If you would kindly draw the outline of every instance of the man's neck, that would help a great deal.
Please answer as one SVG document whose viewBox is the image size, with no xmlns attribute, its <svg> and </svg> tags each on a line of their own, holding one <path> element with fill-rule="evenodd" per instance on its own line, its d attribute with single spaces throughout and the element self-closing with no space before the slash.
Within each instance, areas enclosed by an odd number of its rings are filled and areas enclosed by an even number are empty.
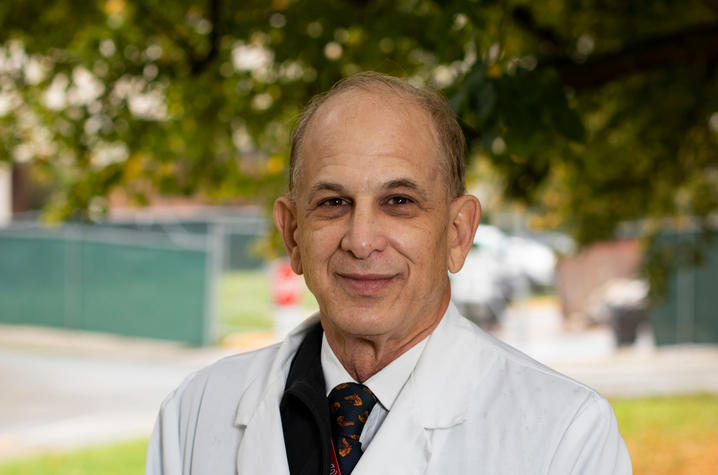
<svg viewBox="0 0 718 475">
<path fill-rule="evenodd" d="M 347 335 L 334 326 L 323 323 L 325 333 L 329 344 L 332 350 L 349 374 L 359 383 L 363 383 L 415 345 L 431 334 L 441 320 L 448 306 L 449 300 L 448 295 L 439 310 L 408 334 L 399 339 L 391 335 L 369 336 L 371 337 Z"/>
</svg>

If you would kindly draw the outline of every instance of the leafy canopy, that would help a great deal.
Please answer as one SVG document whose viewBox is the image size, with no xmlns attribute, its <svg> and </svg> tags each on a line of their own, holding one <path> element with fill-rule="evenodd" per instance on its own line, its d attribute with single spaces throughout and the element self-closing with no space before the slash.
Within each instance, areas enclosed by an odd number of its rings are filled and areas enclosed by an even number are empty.
<svg viewBox="0 0 718 475">
<path fill-rule="evenodd" d="M 489 168 L 505 198 L 525 203 L 535 213 L 534 226 L 564 228 L 585 243 L 612 235 L 621 221 L 680 216 L 706 217 L 718 209 L 717 113 L 718 3 L 714 0 L 666 0 L 635 3 L 615 0 L 476 1 L 384 0 L 247 1 L 71 0 L 17 0 L 0 4 L 0 159 L 28 163 L 39 177 L 52 183 L 57 191 L 48 205 L 51 215 L 62 217 L 105 208 L 107 195 L 119 189 L 140 205 L 152 193 L 197 195 L 220 202 L 244 197 L 255 200 L 278 195 L 285 185 L 289 128 L 305 101 L 344 76 L 363 69 L 379 70 L 443 90 L 460 116 L 470 142 L 474 177 Z"/>
</svg>

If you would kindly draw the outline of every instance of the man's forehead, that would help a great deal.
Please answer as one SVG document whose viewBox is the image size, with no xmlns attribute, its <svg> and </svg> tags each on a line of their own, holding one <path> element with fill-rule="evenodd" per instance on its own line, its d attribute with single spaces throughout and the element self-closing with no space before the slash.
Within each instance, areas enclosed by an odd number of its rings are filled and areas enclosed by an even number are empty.
<svg viewBox="0 0 718 475">
<path fill-rule="evenodd" d="M 429 114 L 407 94 L 383 87 L 377 90 L 355 89 L 344 91 L 329 98 L 317 110 L 309 123 L 297 157 L 301 163 L 295 185 L 297 193 L 307 192 L 315 188 L 317 183 L 351 183 L 354 188 L 379 189 L 389 182 L 397 183 L 401 180 L 418 184 L 423 188 L 431 188 L 430 182 L 442 168 L 441 153 L 437 134 Z"/>
<path fill-rule="evenodd" d="M 360 147 L 364 153 L 373 147 L 373 154 L 380 155 L 398 149 L 409 147 L 422 147 L 426 151 L 433 154 L 439 150 L 438 134 L 428 113 L 411 98 L 393 91 L 356 89 L 343 92 L 331 97 L 318 109 L 308 125 L 304 140 L 304 145 L 311 143 L 312 152 L 320 151 L 349 152 L 352 146 Z M 303 156 L 312 154 L 305 153 L 307 147 L 302 146 L 299 155 Z"/>
<path fill-rule="evenodd" d="M 416 98 L 410 96 L 407 92 L 393 89 L 385 84 L 379 84 L 353 88 L 342 91 L 328 98 L 316 111 L 310 123 L 317 119 L 331 119 L 344 112 L 354 111 L 359 106 L 369 105 L 375 107 L 379 106 L 390 109 L 396 114 L 402 116 L 418 114 L 428 119 L 428 115 L 417 102 Z"/>
</svg>

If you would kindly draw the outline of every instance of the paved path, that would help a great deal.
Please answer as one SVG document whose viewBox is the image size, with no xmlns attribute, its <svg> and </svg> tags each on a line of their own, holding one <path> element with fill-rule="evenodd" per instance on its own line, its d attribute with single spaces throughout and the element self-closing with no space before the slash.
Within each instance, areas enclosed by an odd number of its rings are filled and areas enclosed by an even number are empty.
<svg viewBox="0 0 718 475">
<path fill-rule="evenodd" d="M 149 435 L 159 406 L 164 397 L 190 373 L 233 351 L 228 349 L 190 349 L 171 344 L 130 340 L 108 336 L 43 329 L 0 326 L 0 379 L 2 386 L 0 393 L 0 460 L 44 450 L 72 448 Z"/>
<path fill-rule="evenodd" d="M 217 348 L 188 348 L 173 344 L 136 340 L 102 335 L 35 328 L 0 326 L 0 460 L 47 450 L 59 450 L 149 435 L 158 408 L 163 398 L 190 373 L 226 355 L 266 344 L 273 339 L 267 334 L 243 335 L 230 339 L 231 347 Z M 503 329 L 498 335 L 538 359 L 609 396 L 630 396 L 684 393 L 708 391 L 718 393 L 718 346 L 688 346 L 655 349 L 645 332 L 634 348 L 615 350 L 610 330 L 602 329 L 568 333 L 563 330 L 554 307 L 533 305 L 512 307 L 506 316 Z"/>
<path fill-rule="evenodd" d="M 626 347 L 617 348 L 611 329 L 602 327 L 567 333 L 557 310 L 553 305 L 521 305 L 510 308 L 505 316 L 502 330 L 496 335 L 538 360 L 563 373 L 594 388 L 607 397 L 631 397 L 684 394 L 702 392 L 718 393 L 718 345 L 680 345 L 665 347 L 655 347 L 649 327 L 640 329 L 636 344 Z"/>
</svg>

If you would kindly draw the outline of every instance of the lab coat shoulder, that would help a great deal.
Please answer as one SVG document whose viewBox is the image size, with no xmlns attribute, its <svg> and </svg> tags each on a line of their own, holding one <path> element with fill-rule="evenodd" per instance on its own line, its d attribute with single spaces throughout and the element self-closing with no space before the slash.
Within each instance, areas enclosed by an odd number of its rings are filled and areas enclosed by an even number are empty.
<svg viewBox="0 0 718 475">
<path fill-rule="evenodd" d="M 271 374 L 268 370 L 276 359 L 279 344 L 259 350 L 227 357 L 191 375 L 163 401 L 148 448 L 146 474 L 177 474 L 193 472 L 193 453 L 212 453 L 217 455 L 216 462 L 222 466 L 233 466 L 235 461 L 228 459 L 234 457 L 242 435 L 235 425 L 235 421 L 238 405 L 244 399 L 257 396 L 248 394 L 255 388 L 263 388 Z M 226 455 L 227 460 L 220 460 Z M 204 456 L 201 463 L 205 463 Z"/>
<path fill-rule="evenodd" d="M 630 457 L 625 444 L 619 433 L 614 413 L 609 403 L 597 394 L 593 394 L 581 406 L 565 431 L 557 447 L 548 472 L 558 474 L 567 473 L 621 475 L 630 475 L 632 471 Z"/>
<path fill-rule="evenodd" d="M 506 358 L 508 379 L 516 386 L 515 393 L 522 390 L 517 386 L 522 385 L 528 399 L 525 403 L 533 405 L 533 419 L 538 430 L 544 424 L 554 423 L 553 430 L 545 431 L 547 453 L 552 455 L 544 473 L 555 474 L 575 473 L 596 475 L 631 474 L 632 470 L 629 453 L 618 429 L 615 415 L 608 401 L 591 388 L 549 368 L 504 343 L 496 341 Z"/>
<path fill-rule="evenodd" d="M 318 322 L 318 316 L 314 315 L 306 320 L 280 343 L 258 350 L 224 358 L 188 377 L 162 404 L 148 448 L 146 470 L 147 475 L 212 474 L 260 473 L 250 465 L 263 460 L 270 447 L 265 447 L 250 457 L 241 455 L 242 446 L 247 451 L 262 444 L 269 437 L 274 443 L 274 450 L 284 453 L 281 425 L 279 418 L 279 403 L 292 359 L 306 332 Z M 247 432 L 251 422 L 255 430 Z M 281 473 L 280 469 L 266 473 Z"/>
<path fill-rule="evenodd" d="M 432 407 L 443 407 L 439 412 L 453 411 L 454 418 L 443 420 L 461 422 L 432 432 L 433 457 L 430 466 L 439 474 L 449 466 L 456 471 L 472 472 L 478 467 L 492 467 L 492 473 L 569 473 L 596 474 L 631 473 L 630 458 L 619 432 L 611 406 L 594 390 L 549 368 L 491 336 L 450 310 L 444 326 L 425 350 L 432 367 L 418 368 L 417 378 L 432 379 L 434 387 L 447 388 L 441 398 L 432 402 Z M 461 416 L 459 408 L 464 404 L 455 394 L 466 394 L 465 411 Z M 450 401 L 451 408 L 441 405 L 440 400 Z M 432 424 L 438 429 L 443 426 Z"/>
</svg>

